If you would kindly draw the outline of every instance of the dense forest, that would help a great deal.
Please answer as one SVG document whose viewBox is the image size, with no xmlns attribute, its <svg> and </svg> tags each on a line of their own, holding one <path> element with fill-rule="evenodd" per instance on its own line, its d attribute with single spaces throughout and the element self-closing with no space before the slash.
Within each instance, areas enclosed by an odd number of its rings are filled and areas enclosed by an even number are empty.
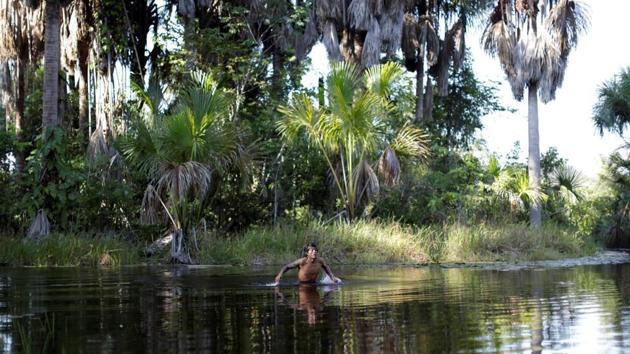
<svg viewBox="0 0 630 354">
<path fill-rule="evenodd" d="M 267 240 L 261 247 L 285 249 L 263 234 L 281 225 L 309 226 L 295 243 L 312 236 L 314 224 L 333 234 L 353 225 L 405 228 L 411 236 L 429 228 L 448 229 L 458 226 L 473 234 L 476 229 L 495 228 L 506 235 L 501 246 L 483 246 L 500 253 L 518 236 L 539 231 L 568 234 L 582 245 L 594 242 L 611 246 L 630 246 L 630 145 L 612 154 L 598 181 L 589 184 L 555 149 L 539 151 L 537 103 L 553 100 L 562 83 L 569 56 L 588 27 L 588 15 L 578 1 L 516 0 L 293 0 L 177 0 L 0 0 L 0 199 L 0 229 L 6 242 L 25 239 L 34 248 L 56 235 L 85 240 L 115 239 L 142 247 L 166 235 L 170 244 L 167 259 L 175 263 L 220 262 L 221 256 L 200 256 L 240 235 Z M 509 108 L 500 106 L 496 84 L 477 80 L 468 51 L 465 32 L 473 23 L 485 26 L 481 46 L 496 57 L 517 101 L 527 94 L 529 133 L 527 164 L 523 164 L 516 147 L 512 152 L 489 152 L 478 138 L 484 114 Z M 625 136 L 630 123 L 630 71 L 626 70 L 602 84 L 592 118 L 597 129 Z M 329 60 L 332 70 L 310 86 L 304 79 L 313 60 Z M 318 42 L 326 47 L 327 58 L 313 58 L 308 55 Z M 439 255 L 449 243 L 440 244 L 438 231 L 428 242 Z"/>
</svg>

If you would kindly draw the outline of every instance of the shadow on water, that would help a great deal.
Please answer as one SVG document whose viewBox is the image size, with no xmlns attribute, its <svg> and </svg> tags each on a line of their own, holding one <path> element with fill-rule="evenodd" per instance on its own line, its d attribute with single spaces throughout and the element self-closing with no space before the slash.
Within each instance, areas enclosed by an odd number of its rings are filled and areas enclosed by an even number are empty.
<svg viewBox="0 0 630 354">
<path fill-rule="evenodd" d="M 248 269 L 205 267 L 124 268 L 119 270 L 63 269 L 22 269 L 0 268 L 0 352 L 97 353 L 155 352 L 166 353 L 202 352 L 295 352 L 391 353 L 480 352 L 556 352 L 605 353 L 630 351 L 630 264 L 539 270 L 498 271 L 467 269 L 414 268 L 336 268 L 346 283 L 340 286 L 294 286 L 289 280 L 280 287 L 264 286 L 272 280 L 276 269 Z"/>
</svg>

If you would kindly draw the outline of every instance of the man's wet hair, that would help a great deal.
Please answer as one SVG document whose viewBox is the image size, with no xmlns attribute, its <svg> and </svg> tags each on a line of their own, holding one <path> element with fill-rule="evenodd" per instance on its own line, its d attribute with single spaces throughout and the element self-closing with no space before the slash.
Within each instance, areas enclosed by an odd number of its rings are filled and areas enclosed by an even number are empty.
<svg viewBox="0 0 630 354">
<path fill-rule="evenodd" d="M 318 250 L 318 248 L 315 242 L 310 242 L 305 245 L 302 250 L 301 255 L 302 258 L 307 256 L 308 250 L 309 248 L 313 248 L 316 250 Z"/>
</svg>

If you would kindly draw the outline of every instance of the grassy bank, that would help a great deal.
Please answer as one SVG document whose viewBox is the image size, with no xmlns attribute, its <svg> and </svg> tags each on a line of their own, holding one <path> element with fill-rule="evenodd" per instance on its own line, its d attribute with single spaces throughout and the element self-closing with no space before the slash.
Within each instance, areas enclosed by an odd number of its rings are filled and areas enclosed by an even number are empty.
<svg viewBox="0 0 630 354">
<path fill-rule="evenodd" d="M 136 264 L 142 261 L 138 247 L 127 242 L 109 238 L 97 238 L 85 236 L 63 235 L 53 235 L 40 243 L 26 242 L 22 239 L 13 237 L 0 237 L 0 264 L 14 266 L 34 266 L 38 267 L 49 266 L 116 266 L 126 264 Z"/>
<path fill-rule="evenodd" d="M 588 239 L 580 238 L 571 230 L 552 225 L 547 225 L 535 230 L 521 224 L 497 226 L 487 225 L 464 226 L 460 225 L 434 226 L 415 228 L 402 226 L 396 223 L 386 223 L 371 221 L 361 221 L 351 225 L 343 223 L 324 225 L 313 223 L 306 225 L 285 224 L 276 226 L 253 226 L 240 235 L 225 236 L 210 232 L 198 236 L 197 245 L 193 250 L 194 258 L 201 264 L 278 265 L 296 259 L 304 245 L 313 240 L 320 247 L 320 255 L 332 264 L 389 264 L 393 263 L 416 264 L 443 262 L 481 262 L 556 259 L 589 255 L 597 251 L 596 244 Z M 65 235 L 55 235 L 40 243 L 30 243 L 14 237 L 0 237 L 0 264 L 16 266 L 112 266 L 141 263 L 148 260 L 142 256 L 145 245 L 106 237 L 89 237 Z M 161 262 L 167 259 L 168 247 L 162 254 L 151 258 L 151 262 Z"/>
<path fill-rule="evenodd" d="M 200 250 L 197 258 L 201 264 L 280 264 L 296 259 L 303 245 L 314 240 L 319 246 L 321 256 L 331 263 L 358 264 L 459 262 L 517 261 L 567 258 L 593 254 L 598 249 L 594 242 L 578 237 L 573 231 L 553 225 L 547 225 L 535 231 L 522 224 L 498 226 L 482 225 L 471 226 L 451 225 L 440 227 L 434 226 L 417 228 L 405 227 L 395 223 L 359 222 L 352 225 L 343 224 L 327 225 L 312 224 L 307 226 L 291 225 L 253 227 L 242 235 L 228 238 L 209 233 L 200 239 Z"/>
</svg>

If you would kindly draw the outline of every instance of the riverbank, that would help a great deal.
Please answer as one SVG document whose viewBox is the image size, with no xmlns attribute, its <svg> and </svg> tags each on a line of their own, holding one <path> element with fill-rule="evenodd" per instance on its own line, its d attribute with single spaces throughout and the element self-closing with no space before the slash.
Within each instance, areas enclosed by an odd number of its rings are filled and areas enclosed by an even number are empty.
<svg viewBox="0 0 630 354">
<path fill-rule="evenodd" d="M 351 225 L 345 223 L 324 225 L 314 223 L 307 225 L 289 225 L 253 227 L 243 234 L 235 237 L 227 238 L 210 233 L 202 236 L 197 259 L 202 264 L 229 264 L 252 265 L 282 264 L 296 259 L 303 246 L 310 241 L 316 242 L 319 247 L 321 256 L 333 264 L 384 264 L 471 263 L 504 261 L 508 262 L 561 259 L 594 255 L 600 248 L 591 238 L 580 237 L 572 230 L 554 225 L 547 225 L 535 230 L 524 224 L 500 225 L 488 225 L 482 224 L 473 226 L 457 225 L 414 227 L 403 226 L 397 223 L 387 223 L 372 221 L 360 221 Z"/>
<path fill-rule="evenodd" d="M 220 235 L 215 232 L 201 233 L 191 245 L 193 257 L 198 264 L 265 265 L 278 265 L 297 259 L 304 244 L 312 241 L 318 243 L 321 257 L 333 264 L 400 264 L 419 265 L 435 263 L 445 264 L 503 262 L 511 263 L 544 260 L 557 260 L 595 255 L 600 249 L 591 238 L 579 236 L 572 230 L 554 225 L 547 225 L 535 230 L 524 224 L 500 225 L 457 225 L 414 227 L 405 226 L 392 222 L 360 221 L 350 225 L 342 223 L 324 225 L 319 223 L 254 226 L 239 235 Z M 111 236 L 106 237 L 54 235 L 40 244 L 29 243 L 14 237 L 0 237 L 0 264 L 15 266 L 113 266 L 147 263 L 164 263 L 168 258 L 168 247 L 150 257 L 146 255 L 146 244 L 138 241 L 121 240 Z"/>
</svg>

